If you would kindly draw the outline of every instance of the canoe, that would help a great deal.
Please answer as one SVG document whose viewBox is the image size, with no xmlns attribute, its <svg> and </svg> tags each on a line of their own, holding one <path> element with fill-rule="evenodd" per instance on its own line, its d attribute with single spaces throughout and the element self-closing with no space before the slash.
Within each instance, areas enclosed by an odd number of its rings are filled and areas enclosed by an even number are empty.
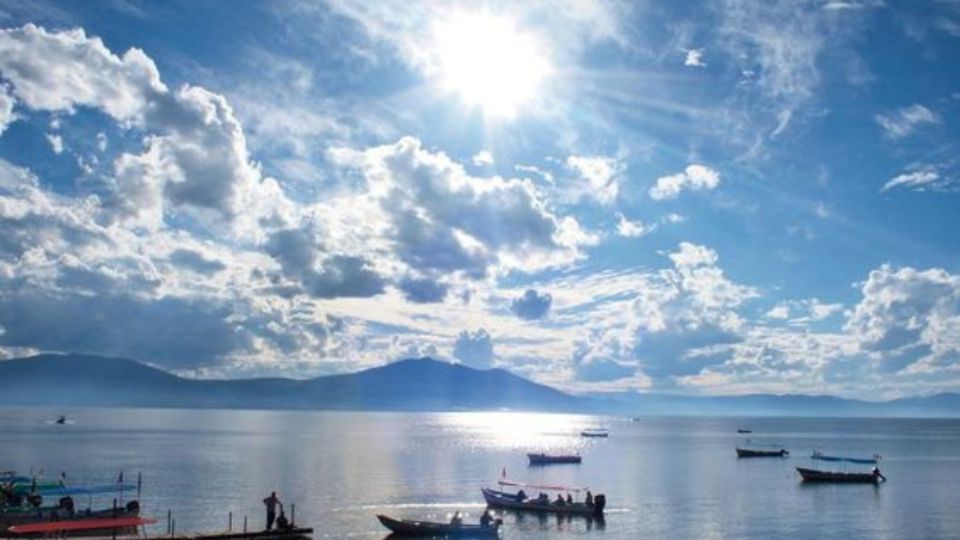
<svg viewBox="0 0 960 540">
<path fill-rule="evenodd" d="M 737 447 L 736 451 L 738 458 L 761 457 L 786 457 L 790 453 L 785 449 L 750 449 Z"/>
<path fill-rule="evenodd" d="M 21 535 L 59 533 L 81 531 L 104 531 L 108 533 L 115 530 L 135 528 L 143 525 L 156 523 L 157 519 L 136 517 L 121 517 L 119 518 L 91 519 L 64 521 L 56 521 L 35 523 L 13 526 L 8 529 L 10 533 Z"/>
<path fill-rule="evenodd" d="M 582 431 L 580 436 L 591 438 L 605 438 L 609 436 L 609 432 L 605 429 L 594 428 L 590 428 Z"/>
<path fill-rule="evenodd" d="M 601 494 L 594 496 L 594 505 L 588 505 L 583 502 L 568 503 L 560 505 L 548 499 L 544 500 L 533 498 L 521 499 L 515 494 L 486 488 L 482 488 L 483 495 L 489 507 L 494 508 L 566 515 L 575 515 L 591 517 L 602 517 L 606 501 L 605 496 Z"/>
<path fill-rule="evenodd" d="M 401 536 L 438 537 L 461 538 L 494 538 L 498 537 L 499 521 L 493 521 L 490 526 L 471 525 L 463 524 L 455 526 L 448 523 L 394 519 L 384 515 L 377 515 L 377 518 L 383 526 L 390 530 L 393 534 Z"/>
<path fill-rule="evenodd" d="M 527 453 L 530 465 L 566 464 L 577 464 L 581 463 L 582 459 L 580 455 L 553 455 L 542 453 Z"/>
<path fill-rule="evenodd" d="M 804 481 L 809 482 L 840 483 L 861 483 L 878 484 L 881 480 L 886 481 L 885 477 L 877 470 L 869 473 L 832 471 L 825 471 L 807 468 L 797 467 L 796 469 Z"/>
</svg>

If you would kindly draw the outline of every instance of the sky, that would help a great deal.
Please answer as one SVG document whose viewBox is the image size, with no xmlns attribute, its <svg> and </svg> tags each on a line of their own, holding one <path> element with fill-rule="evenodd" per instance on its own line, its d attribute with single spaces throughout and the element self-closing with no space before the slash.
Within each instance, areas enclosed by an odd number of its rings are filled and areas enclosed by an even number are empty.
<svg viewBox="0 0 960 540">
<path fill-rule="evenodd" d="M 354 371 L 421 355 L 480 368 L 498 367 L 573 392 L 635 391 L 686 394 L 802 393 L 878 399 L 960 390 L 960 3 L 951 0 L 609 1 L 364 2 L 360 1 L 102 2 L 28 0 L 0 4 L 0 359 L 42 352 L 72 352 L 133 358 L 193 377 L 313 376 Z"/>
</svg>

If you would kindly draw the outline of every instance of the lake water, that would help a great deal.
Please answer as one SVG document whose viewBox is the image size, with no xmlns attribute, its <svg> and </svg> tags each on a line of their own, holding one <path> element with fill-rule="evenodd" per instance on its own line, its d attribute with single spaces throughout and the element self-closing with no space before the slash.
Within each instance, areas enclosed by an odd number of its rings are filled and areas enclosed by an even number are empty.
<svg viewBox="0 0 960 540">
<path fill-rule="evenodd" d="M 588 487 L 608 497 L 606 524 L 514 514 L 504 514 L 503 538 L 705 539 L 838 538 L 849 539 L 960 538 L 960 421 L 911 419 L 645 418 L 635 421 L 623 418 L 521 413 L 384 413 L 87 409 L 67 411 L 75 423 L 62 426 L 51 423 L 60 410 L 0 408 L 0 469 L 43 469 L 45 477 L 55 478 L 63 469 L 72 483 L 111 483 L 122 468 L 129 483 L 143 472 L 143 514 L 163 518 L 150 532 L 163 533 L 167 509 L 172 510 L 179 532 L 225 529 L 232 510 L 236 529 L 248 515 L 250 529 L 263 527 L 263 499 L 274 488 L 286 503 L 295 503 L 297 523 L 317 527 L 317 538 L 383 538 L 386 532 L 375 519 L 375 514 L 444 520 L 457 509 L 474 521 L 484 507 L 480 486 L 494 484 L 505 467 L 510 479 Z M 860 454 L 882 453 L 881 469 L 890 481 L 881 485 L 804 485 L 793 468 L 811 464 L 809 454 L 813 448 Z M 753 428 L 753 439 L 785 443 L 795 456 L 787 459 L 737 459 L 733 449 L 745 437 L 735 433 L 741 427 Z M 526 451 L 580 451 L 583 464 L 528 468 Z M 610 428 L 609 439 L 582 439 L 581 429 L 599 425 Z"/>
</svg>

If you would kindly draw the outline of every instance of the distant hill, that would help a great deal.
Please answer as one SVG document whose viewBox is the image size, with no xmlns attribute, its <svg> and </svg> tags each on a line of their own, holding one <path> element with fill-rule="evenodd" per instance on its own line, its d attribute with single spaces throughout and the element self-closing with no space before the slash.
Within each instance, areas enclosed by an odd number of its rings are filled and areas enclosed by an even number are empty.
<svg viewBox="0 0 960 540">
<path fill-rule="evenodd" d="M 273 378 L 221 380 L 186 379 L 132 360 L 92 356 L 48 354 L 0 362 L 0 405 L 113 406 L 148 407 L 419 411 L 484 410 L 516 410 L 621 414 L 625 415 L 790 416 L 903 416 L 960 417 L 960 394 L 950 393 L 880 402 L 854 400 L 828 396 L 788 395 L 757 395 L 701 397 L 626 392 L 575 396 L 524 379 L 502 369 L 479 370 L 426 358 L 404 360 L 355 373 L 300 380 Z"/>
<path fill-rule="evenodd" d="M 825 417 L 882 417 L 887 416 L 960 417 L 960 394 L 945 393 L 927 397 L 906 398 L 888 401 L 867 401 L 820 395 L 782 395 L 760 394 L 733 396 L 683 396 L 625 392 L 593 395 L 595 399 L 604 401 L 606 410 L 638 415 L 695 415 L 718 416 L 788 416 Z"/>
<path fill-rule="evenodd" d="M 493 410 L 505 408 L 517 410 L 570 411 L 587 409 L 590 399 L 579 398 L 527 380 L 500 369 L 480 370 L 425 358 L 404 360 L 355 373 L 302 380 L 271 378 L 224 380 L 186 379 L 131 360 L 92 356 L 48 354 L 0 362 L 0 405 L 48 405 L 226 408 L 370 410 Z"/>
</svg>

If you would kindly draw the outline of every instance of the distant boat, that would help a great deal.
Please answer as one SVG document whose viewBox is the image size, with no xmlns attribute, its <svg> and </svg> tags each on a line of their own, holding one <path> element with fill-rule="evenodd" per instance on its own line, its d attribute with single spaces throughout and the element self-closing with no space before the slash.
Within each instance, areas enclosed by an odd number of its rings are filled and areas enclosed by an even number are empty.
<svg viewBox="0 0 960 540">
<path fill-rule="evenodd" d="M 581 436 L 591 438 L 605 438 L 609 436 L 609 431 L 603 428 L 589 428 L 581 431 Z"/>
<path fill-rule="evenodd" d="M 498 530 L 501 523 L 500 520 L 495 520 L 488 526 L 462 524 L 453 526 L 449 523 L 394 519 L 384 515 L 377 515 L 377 518 L 383 526 L 390 530 L 393 534 L 401 536 L 464 538 L 483 538 L 487 537 L 494 538 L 498 536 Z"/>
<path fill-rule="evenodd" d="M 568 464 L 578 464 L 583 460 L 579 454 L 556 454 L 554 455 L 542 453 L 527 453 L 530 465 Z"/>
<path fill-rule="evenodd" d="M 737 429 L 737 433 L 742 434 L 747 434 L 752 433 L 752 430 L 748 429 Z"/>
<path fill-rule="evenodd" d="M 870 473 L 857 472 L 825 471 L 807 468 L 797 467 L 796 469 L 804 481 L 809 482 L 838 483 L 863 483 L 878 484 L 882 479 L 885 483 L 886 479 L 875 466 Z"/>
<path fill-rule="evenodd" d="M 64 415 L 60 415 L 56 421 L 56 424 L 66 424 L 67 420 L 66 416 Z"/>
<path fill-rule="evenodd" d="M 736 451 L 738 458 L 763 457 L 785 457 L 789 455 L 789 451 L 783 448 L 773 449 L 767 449 L 745 448 L 737 447 Z"/>
</svg>

